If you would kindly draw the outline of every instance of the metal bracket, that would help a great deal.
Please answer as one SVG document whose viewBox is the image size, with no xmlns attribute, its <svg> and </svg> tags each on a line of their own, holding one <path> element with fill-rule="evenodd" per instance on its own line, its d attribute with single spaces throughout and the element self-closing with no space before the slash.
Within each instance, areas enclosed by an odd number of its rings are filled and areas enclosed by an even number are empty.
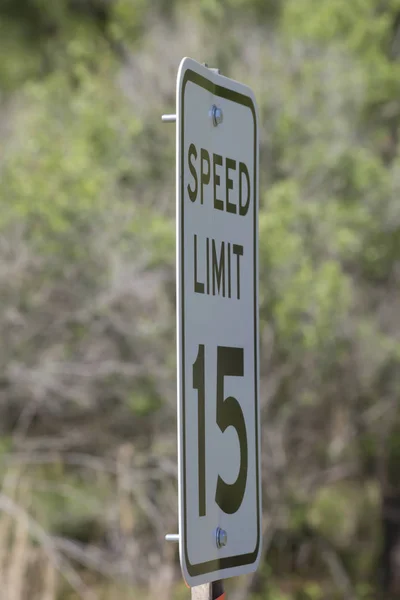
<svg viewBox="0 0 400 600">
<path fill-rule="evenodd" d="M 214 111 L 212 117 L 214 125 L 215 126 L 222 122 L 222 112 L 218 107 L 213 107 Z M 176 123 L 176 114 L 164 114 L 161 118 L 163 123 Z M 217 68 L 213 68 L 209 67 L 207 63 L 203 63 L 203 67 L 204 66 L 216 74 L 220 74 L 220 70 Z"/>
<path fill-rule="evenodd" d="M 217 68 L 215 68 L 209 67 L 207 63 L 202 63 L 203 65 L 204 66 L 210 70 L 217 74 L 220 74 L 220 70 Z"/>
</svg>

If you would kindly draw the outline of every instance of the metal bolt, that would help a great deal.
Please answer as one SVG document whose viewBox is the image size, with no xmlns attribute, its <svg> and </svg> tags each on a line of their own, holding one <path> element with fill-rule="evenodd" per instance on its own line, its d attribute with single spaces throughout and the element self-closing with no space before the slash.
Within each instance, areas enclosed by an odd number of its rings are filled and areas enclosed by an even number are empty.
<svg viewBox="0 0 400 600">
<path fill-rule="evenodd" d="M 211 116 L 213 123 L 215 127 L 222 123 L 223 121 L 223 114 L 222 109 L 218 108 L 216 105 L 213 105 L 211 109 Z"/>
<path fill-rule="evenodd" d="M 179 542 L 179 534 L 166 534 L 165 536 L 165 540 L 171 542 Z"/>
<path fill-rule="evenodd" d="M 217 548 L 221 548 L 227 545 L 227 532 L 221 528 L 217 526 L 216 533 L 216 542 Z"/>
</svg>

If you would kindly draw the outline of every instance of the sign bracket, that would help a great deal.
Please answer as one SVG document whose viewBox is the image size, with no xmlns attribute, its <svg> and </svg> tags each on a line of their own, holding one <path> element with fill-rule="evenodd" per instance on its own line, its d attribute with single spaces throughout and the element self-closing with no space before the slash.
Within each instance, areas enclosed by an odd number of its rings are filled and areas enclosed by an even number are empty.
<svg viewBox="0 0 400 600">
<path fill-rule="evenodd" d="M 163 115 L 162 116 L 162 122 L 169 123 L 175 123 L 176 121 L 176 114 L 165 114 Z"/>
</svg>

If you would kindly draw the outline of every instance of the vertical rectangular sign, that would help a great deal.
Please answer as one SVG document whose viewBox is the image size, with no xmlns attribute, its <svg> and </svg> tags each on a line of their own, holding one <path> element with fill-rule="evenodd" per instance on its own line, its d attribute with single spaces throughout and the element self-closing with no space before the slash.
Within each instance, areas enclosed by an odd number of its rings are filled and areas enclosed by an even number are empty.
<svg viewBox="0 0 400 600">
<path fill-rule="evenodd" d="M 260 423 L 259 412 L 258 261 L 258 119 L 254 95 L 248 87 L 225 77 L 186 57 L 180 64 L 177 81 L 177 290 L 179 515 L 181 565 L 185 579 L 191 586 L 253 571 L 257 567 L 261 545 Z"/>
</svg>

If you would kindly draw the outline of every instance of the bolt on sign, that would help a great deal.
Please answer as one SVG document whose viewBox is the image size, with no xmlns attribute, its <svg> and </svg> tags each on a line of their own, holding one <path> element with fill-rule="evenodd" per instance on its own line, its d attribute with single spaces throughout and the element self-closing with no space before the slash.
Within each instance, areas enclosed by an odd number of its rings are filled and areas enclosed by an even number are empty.
<svg viewBox="0 0 400 600">
<path fill-rule="evenodd" d="M 261 544 L 261 522 L 258 305 L 258 121 L 254 93 L 246 86 L 186 57 L 180 64 L 177 79 L 177 173 L 177 298 L 179 517 L 179 540 L 182 571 L 187 583 L 192 586 L 254 571 L 258 563 Z"/>
</svg>

